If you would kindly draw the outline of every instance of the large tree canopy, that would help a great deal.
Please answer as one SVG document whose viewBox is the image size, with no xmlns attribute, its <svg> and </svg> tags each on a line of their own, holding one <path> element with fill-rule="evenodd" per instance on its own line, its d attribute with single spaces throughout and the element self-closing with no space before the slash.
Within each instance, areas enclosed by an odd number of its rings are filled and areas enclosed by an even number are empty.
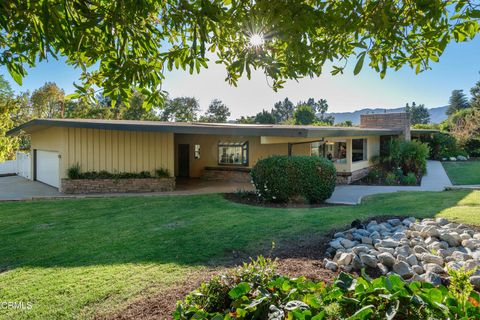
<svg viewBox="0 0 480 320">
<path fill-rule="evenodd" d="M 334 0 L 161 0 L 114 1 L 110 0 L 11 0 L 0 3 L 0 65 L 5 65 L 18 84 L 26 74 L 25 66 L 32 66 L 49 57 L 65 56 L 68 63 L 82 70 L 81 83 L 77 85 L 78 93 L 86 97 L 93 97 L 96 91 L 102 89 L 104 95 L 112 98 L 113 104 L 117 96 L 128 102 L 134 91 L 140 91 L 146 98 L 147 105 L 164 101 L 161 86 L 166 69 L 183 68 L 192 72 L 207 67 L 207 52 L 211 50 L 226 67 L 228 81 L 234 85 L 244 73 L 249 77 L 252 69 L 262 69 L 270 80 L 274 89 L 281 87 L 285 80 L 320 75 L 327 61 L 333 61 L 332 74 L 343 72 L 348 57 L 356 57 L 354 73 L 359 73 L 368 56 L 369 65 L 383 77 L 388 69 L 398 69 L 407 64 L 418 72 L 429 68 L 430 61 L 437 61 L 450 41 L 465 41 L 474 37 L 479 31 L 480 5 L 478 1 L 456 0 L 383 1 L 353 0 L 342 1 Z"/>
</svg>

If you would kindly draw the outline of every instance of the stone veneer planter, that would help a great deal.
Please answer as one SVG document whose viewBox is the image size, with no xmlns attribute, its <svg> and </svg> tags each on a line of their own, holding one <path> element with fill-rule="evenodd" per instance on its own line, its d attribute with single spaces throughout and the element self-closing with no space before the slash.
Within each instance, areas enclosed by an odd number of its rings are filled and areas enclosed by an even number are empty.
<svg viewBox="0 0 480 320">
<path fill-rule="evenodd" d="M 84 194 L 107 193 L 133 193 L 156 192 L 160 192 L 173 191 L 175 188 L 175 178 L 145 178 L 123 179 L 62 179 L 61 183 L 60 192 L 67 194 Z"/>
</svg>

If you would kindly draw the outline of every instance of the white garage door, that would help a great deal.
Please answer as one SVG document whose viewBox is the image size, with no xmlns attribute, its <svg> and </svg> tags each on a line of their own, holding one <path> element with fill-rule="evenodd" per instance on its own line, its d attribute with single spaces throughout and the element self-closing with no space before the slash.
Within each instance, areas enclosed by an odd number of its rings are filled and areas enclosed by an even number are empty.
<svg viewBox="0 0 480 320">
<path fill-rule="evenodd" d="M 36 155 L 36 180 L 55 187 L 59 188 L 59 160 L 58 153 L 49 151 L 37 150 Z"/>
</svg>

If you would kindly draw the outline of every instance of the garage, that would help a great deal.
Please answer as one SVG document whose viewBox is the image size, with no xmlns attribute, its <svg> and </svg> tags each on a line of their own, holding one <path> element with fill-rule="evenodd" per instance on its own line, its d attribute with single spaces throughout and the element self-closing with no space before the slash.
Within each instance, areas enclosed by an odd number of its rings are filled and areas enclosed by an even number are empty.
<svg viewBox="0 0 480 320">
<path fill-rule="evenodd" d="M 59 156 L 58 152 L 47 151 L 43 150 L 36 150 L 35 162 L 35 166 L 36 180 L 57 188 L 59 188 Z"/>
</svg>

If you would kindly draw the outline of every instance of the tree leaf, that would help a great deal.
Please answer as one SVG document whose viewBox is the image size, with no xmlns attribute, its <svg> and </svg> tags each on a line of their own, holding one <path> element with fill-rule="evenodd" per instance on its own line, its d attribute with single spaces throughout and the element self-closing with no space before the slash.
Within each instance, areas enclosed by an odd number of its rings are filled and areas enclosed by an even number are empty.
<svg viewBox="0 0 480 320">
<path fill-rule="evenodd" d="M 361 70 L 363 66 L 364 60 L 366 55 L 366 51 L 365 51 L 361 53 L 360 53 L 358 57 L 359 57 L 355 66 L 354 71 L 354 75 L 357 75 Z"/>
</svg>

